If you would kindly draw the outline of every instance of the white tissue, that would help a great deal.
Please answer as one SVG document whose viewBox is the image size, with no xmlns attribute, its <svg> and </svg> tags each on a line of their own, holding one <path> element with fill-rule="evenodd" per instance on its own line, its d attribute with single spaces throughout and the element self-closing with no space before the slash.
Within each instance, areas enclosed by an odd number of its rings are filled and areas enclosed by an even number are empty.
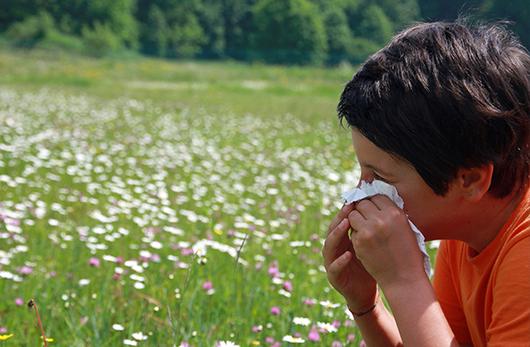
<svg viewBox="0 0 530 347">
<path fill-rule="evenodd" d="M 389 197 L 399 208 L 403 209 L 404 203 L 402 199 L 399 195 L 395 187 L 385 182 L 379 180 L 375 180 L 370 183 L 362 181 L 359 188 L 355 188 L 342 194 L 342 198 L 346 205 L 380 194 Z M 424 268 L 427 276 L 431 276 L 431 270 L 430 259 L 425 246 L 425 239 L 423 235 L 413 223 L 409 219 L 409 224 L 416 237 L 418 245 L 423 255 L 424 261 Z"/>
</svg>

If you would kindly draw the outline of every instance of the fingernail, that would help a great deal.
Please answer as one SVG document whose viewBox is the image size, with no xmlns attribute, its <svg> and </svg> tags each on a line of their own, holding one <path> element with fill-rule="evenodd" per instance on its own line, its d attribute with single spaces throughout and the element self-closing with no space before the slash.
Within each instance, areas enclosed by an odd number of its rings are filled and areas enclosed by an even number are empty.
<svg viewBox="0 0 530 347">
<path fill-rule="evenodd" d="M 341 229 L 342 228 L 345 228 L 346 227 L 348 223 L 347 219 L 343 219 L 340 224 Z"/>
</svg>

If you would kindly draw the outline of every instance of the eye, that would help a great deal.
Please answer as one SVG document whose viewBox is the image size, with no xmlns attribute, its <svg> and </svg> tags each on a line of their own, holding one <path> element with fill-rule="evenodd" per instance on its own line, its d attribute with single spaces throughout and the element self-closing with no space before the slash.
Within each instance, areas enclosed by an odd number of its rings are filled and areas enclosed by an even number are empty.
<svg viewBox="0 0 530 347">
<path fill-rule="evenodd" d="M 382 181 L 386 183 L 389 183 L 386 179 L 380 176 L 375 172 L 373 172 L 373 174 L 374 180 L 378 180 Z"/>
</svg>

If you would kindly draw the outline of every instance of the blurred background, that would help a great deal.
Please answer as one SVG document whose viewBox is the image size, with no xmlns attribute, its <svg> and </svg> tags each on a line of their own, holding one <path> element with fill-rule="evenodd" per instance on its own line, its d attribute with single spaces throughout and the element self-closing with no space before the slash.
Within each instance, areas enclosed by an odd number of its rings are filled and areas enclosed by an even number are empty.
<svg viewBox="0 0 530 347">
<path fill-rule="evenodd" d="M 1 0 L 0 5 L 0 34 L 4 45 L 15 47 L 57 49 L 98 56 L 129 52 L 172 59 L 231 59 L 248 62 L 260 61 L 277 64 L 294 64 L 335 65 L 342 62 L 358 64 L 388 41 L 395 32 L 416 21 L 453 20 L 460 14 L 470 15 L 474 18 L 492 21 L 503 19 L 514 22 L 513 28 L 525 45 L 530 45 L 530 6 L 527 0 L 504 1 L 498 0 L 285 0 L 84 0 Z"/>
</svg>

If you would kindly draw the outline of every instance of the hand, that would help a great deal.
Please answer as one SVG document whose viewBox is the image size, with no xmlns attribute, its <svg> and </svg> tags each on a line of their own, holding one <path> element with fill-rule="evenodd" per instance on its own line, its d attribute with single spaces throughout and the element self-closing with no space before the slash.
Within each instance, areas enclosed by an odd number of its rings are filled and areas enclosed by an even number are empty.
<svg viewBox="0 0 530 347">
<path fill-rule="evenodd" d="M 410 227 L 407 215 L 387 197 L 383 195 L 377 195 L 371 198 L 363 200 L 355 205 L 355 209 L 348 213 L 348 219 L 352 228 L 351 241 L 357 257 L 365 268 L 377 281 L 383 289 L 388 284 L 409 283 L 425 276 L 422 255 L 417 244 L 415 236 Z"/>
<path fill-rule="evenodd" d="M 350 228 L 350 224 L 347 218 L 348 214 L 352 212 L 354 208 L 353 204 L 344 206 L 331 223 L 328 229 L 328 233 L 322 250 L 322 254 L 324 259 L 324 264 L 329 282 L 346 300 L 349 308 L 355 312 L 362 312 L 369 308 L 375 303 L 377 296 L 377 285 L 374 279 L 365 269 L 356 256 L 351 242 L 348 236 L 348 231 Z"/>
</svg>

